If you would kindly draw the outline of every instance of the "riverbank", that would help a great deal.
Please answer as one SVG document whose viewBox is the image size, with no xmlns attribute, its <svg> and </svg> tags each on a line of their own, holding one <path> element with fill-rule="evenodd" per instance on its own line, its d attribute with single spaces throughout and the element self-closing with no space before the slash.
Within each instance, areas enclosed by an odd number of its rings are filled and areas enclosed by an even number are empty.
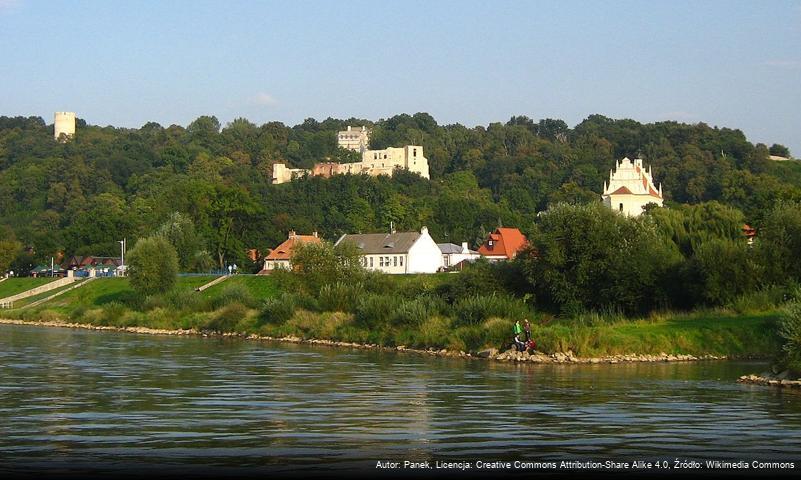
<svg viewBox="0 0 801 480">
<path fill-rule="evenodd" d="M 571 350 L 565 353 L 559 352 L 550 355 L 540 352 L 529 353 L 512 350 L 500 352 L 496 349 L 486 349 L 475 354 L 462 351 L 450 351 L 446 349 L 418 349 L 402 346 L 390 347 L 374 344 L 367 344 L 320 339 L 305 339 L 295 336 L 275 337 L 253 334 L 243 334 L 230 332 L 222 333 L 206 332 L 193 329 L 159 329 L 144 327 L 120 327 L 56 321 L 31 321 L 0 318 L 0 325 L 19 325 L 121 332 L 151 335 L 223 337 L 237 338 L 254 341 L 264 341 L 303 344 L 350 348 L 380 350 L 433 356 L 524 363 L 547 364 L 613 364 L 639 362 L 678 362 L 724 360 L 730 357 L 714 355 L 689 355 L 660 353 L 656 355 L 642 354 L 631 354 L 611 355 L 600 357 L 576 357 Z"/>
<path fill-rule="evenodd" d="M 470 316 L 463 318 L 466 312 L 444 305 L 439 309 L 428 308 L 423 300 L 400 300 L 373 295 L 361 300 L 334 302 L 339 296 L 322 288 L 320 300 L 287 294 L 289 287 L 276 276 L 237 276 L 200 293 L 194 288 L 209 278 L 183 277 L 171 292 L 143 298 L 130 289 L 127 279 L 101 279 L 34 308 L 10 310 L 1 314 L 8 319 L 46 325 L 170 334 L 177 332 L 311 343 L 337 346 L 423 352 L 451 356 L 492 357 L 499 361 L 545 363 L 609 363 L 635 361 L 687 361 L 699 359 L 740 358 L 770 358 L 781 348 L 776 325 L 778 312 L 767 310 L 745 313 L 723 310 L 687 312 L 658 312 L 639 318 L 590 313 L 573 317 L 555 317 L 542 313 L 509 311 L 505 307 L 511 303 L 500 302 L 488 311 L 477 314 L 478 302 Z M 530 318 L 533 336 L 542 354 L 524 356 L 508 351 L 512 324 L 519 318 Z M 427 289 L 429 300 L 437 284 L 450 278 L 443 275 L 432 278 L 378 279 L 398 287 Z M 359 306 L 354 313 L 349 311 L 355 301 Z"/>
</svg>

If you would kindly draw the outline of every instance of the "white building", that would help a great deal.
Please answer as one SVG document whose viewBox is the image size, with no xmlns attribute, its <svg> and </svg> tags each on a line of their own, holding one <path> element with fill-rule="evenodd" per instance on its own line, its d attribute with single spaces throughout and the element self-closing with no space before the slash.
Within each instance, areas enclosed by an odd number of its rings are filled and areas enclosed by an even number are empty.
<svg viewBox="0 0 801 480">
<path fill-rule="evenodd" d="M 481 254 L 476 251 L 469 249 L 467 242 L 462 242 L 462 244 L 458 245 L 451 243 L 440 243 L 438 246 L 442 254 L 443 267 L 447 269 L 456 265 L 464 261 L 472 262 L 480 258 Z"/>
<path fill-rule="evenodd" d="M 662 185 L 657 189 L 654 185 L 650 167 L 647 172 L 643 166 L 642 159 L 636 159 L 632 162 L 629 158 L 625 158 L 617 163 L 614 171 L 610 170 L 609 182 L 604 182 L 604 192 L 602 196 L 603 201 L 606 206 L 627 216 L 639 216 L 647 204 L 652 203 L 663 207 Z"/>
<path fill-rule="evenodd" d="M 373 176 L 382 175 L 392 176 L 395 170 L 400 169 L 419 174 L 423 178 L 429 179 L 429 168 L 427 159 L 424 155 L 422 146 L 409 145 L 397 148 L 392 147 L 381 150 L 366 150 L 362 152 L 362 162 L 342 163 L 328 162 L 316 163 L 312 170 L 287 168 L 285 164 L 278 163 L 273 165 L 273 171 L 272 180 L 274 184 L 286 183 L 294 179 L 305 175 L 329 177 L 336 174 L 365 174 Z"/>
<path fill-rule="evenodd" d="M 364 126 L 355 128 L 351 126 L 347 126 L 347 130 L 339 131 L 337 137 L 338 146 L 347 149 L 360 152 L 366 151 L 369 147 L 369 139 L 370 131 Z"/>
<path fill-rule="evenodd" d="M 436 273 L 442 266 L 442 254 L 438 246 L 429 235 L 427 227 L 422 227 L 421 232 L 402 232 L 363 234 L 345 234 L 335 243 L 351 242 L 361 251 L 361 263 L 366 269 L 379 271 L 389 274 L 424 273 Z"/>
<path fill-rule="evenodd" d="M 54 138 L 58 141 L 63 133 L 67 137 L 73 137 L 76 130 L 76 114 L 73 112 L 54 112 Z"/>
</svg>

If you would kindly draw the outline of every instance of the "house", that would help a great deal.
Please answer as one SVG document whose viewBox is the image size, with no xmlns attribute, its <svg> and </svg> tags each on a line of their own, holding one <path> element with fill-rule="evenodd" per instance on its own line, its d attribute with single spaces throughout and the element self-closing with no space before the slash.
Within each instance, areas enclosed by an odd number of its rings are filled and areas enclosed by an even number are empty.
<svg viewBox="0 0 801 480">
<path fill-rule="evenodd" d="M 626 157 L 621 162 L 617 163 L 614 171 L 610 170 L 609 184 L 604 183 L 603 201 L 606 206 L 627 216 L 638 216 L 643 213 L 643 209 L 648 203 L 653 203 L 659 206 L 663 206 L 662 186 L 657 189 L 654 185 L 650 167 L 647 172 L 643 166 L 642 159 L 636 159 L 632 161 Z"/>
<path fill-rule="evenodd" d="M 353 151 L 363 152 L 368 149 L 370 132 L 365 126 L 357 127 L 347 126 L 347 129 L 343 131 L 339 131 L 337 137 L 338 146 Z"/>
<path fill-rule="evenodd" d="M 124 269 L 121 257 L 89 256 L 72 256 L 60 266 L 65 270 L 75 270 L 77 276 L 106 276 L 121 275 Z"/>
<path fill-rule="evenodd" d="M 742 228 L 743 235 L 745 236 L 747 244 L 750 246 L 753 245 L 755 237 L 756 237 L 757 233 L 756 229 L 745 223 Z"/>
<path fill-rule="evenodd" d="M 362 150 L 362 162 L 345 163 L 327 162 L 318 162 L 310 169 L 292 169 L 281 163 L 273 164 L 272 183 L 277 184 L 285 183 L 297 178 L 307 176 L 319 176 L 328 177 L 338 174 L 364 174 L 373 176 L 384 175 L 392 176 L 396 170 L 406 170 L 417 174 L 426 179 L 430 178 L 428 160 L 424 155 L 422 146 L 410 145 L 398 148 L 391 147 L 381 150 Z"/>
<path fill-rule="evenodd" d="M 354 244 L 361 251 L 361 263 L 364 268 L 390 274 L 421 273 L 434 273 L 442 268 L 442 252 L 429 234 L 427 227 L 423 227 L 419 232 L 401 232 L 362 234 L 345 234 L 337 241 L 336 245 L 347 242 Z"/>
<path fill-rule="evenodd" d="M 316 231 L 309 235 L 297 235 L 294 230 L 289 231 L 287 240 L 282 243 L 274 249 L 270 251 L 265 258 L 263 270 L 258 274 L 268 274 L 278 268 L 290 269 L 293 250 L 296 246 L 302 243 L 320 244 L 321 240 Z"/>
<path fill-rule="evenodd" d="M 462 242 L 461 246 L 451 243 L 443 243 L 437 244 L 442 254 L 443 266 L 446 269 L 453 267 L 462 262 L 471 262 L 476 260 L 482 256 L 476 251 L 469 249 L 467 242 Z"/>
<path fill-rule="evenodd" d="M 519 229 L 499 227 L 494 232 L 490 233 L 485 241 L 478 250 L 479 254 L 491 262 L 510 260 L 514 258 L 521 249 L 527 245 L 527 239 Z"/>
</svg>

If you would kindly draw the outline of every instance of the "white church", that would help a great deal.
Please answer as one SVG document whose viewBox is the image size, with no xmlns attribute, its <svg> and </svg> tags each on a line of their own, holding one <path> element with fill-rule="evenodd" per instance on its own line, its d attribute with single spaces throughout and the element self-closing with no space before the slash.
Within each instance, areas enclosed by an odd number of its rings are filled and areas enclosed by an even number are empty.
<svg viewBox="0 0 801 480">
<path fill-rule="evenodd" d="M 602 196 L 603 201 L 606 206 L 627 216 L 637 216 L 641 214 L 646 204 L 653 203 L 659 206 L 663 206 L 662 184 L 657 190 L 654 184 L 650 166 L 646 172 L 642 159 L 631 160 L 627 157 L 617 163 L 614 171 L 610 170 L 609 182 L 604 182 L 604 192 Z"/>
</svg>

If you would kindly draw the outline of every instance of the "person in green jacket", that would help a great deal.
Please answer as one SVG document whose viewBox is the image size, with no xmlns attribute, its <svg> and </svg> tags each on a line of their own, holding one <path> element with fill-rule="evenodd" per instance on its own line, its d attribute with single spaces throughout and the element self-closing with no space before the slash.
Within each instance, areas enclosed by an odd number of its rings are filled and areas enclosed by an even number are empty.
<svg viewBox="0 0 801 480">
<path fill-rule="evenodd" d="M 524 342 L 522 341 L 520 337 L 523 332 L 523 329 L 519 320 L 517 320 L 514 325 L 514 342 L 515 346 L 518 351 L 525 351 L 526 346 Z"/>
</svg>

